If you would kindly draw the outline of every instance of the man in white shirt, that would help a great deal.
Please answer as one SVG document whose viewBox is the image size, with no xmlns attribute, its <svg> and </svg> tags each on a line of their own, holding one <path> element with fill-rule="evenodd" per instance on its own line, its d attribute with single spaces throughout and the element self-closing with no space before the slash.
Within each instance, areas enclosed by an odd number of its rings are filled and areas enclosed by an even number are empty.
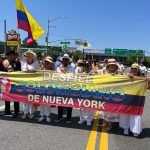
<svg viewBox="0 0 150 150">
<path fill-rule="evenodd" d="M 141 63 L 140 67 L 140 71 L 143 76 L 145 76 L 147 73 L 147 68 L 145 67 L 143 63 Z"/>
<path fill-rule="evenodd" d="M 64 54 L 63 58 L 62 59 L 62 65 L 61 65 L 58 67 L 57 67 L 56 71 L 60 73 L 68 73 L 66 72 L 70 73 L 68 72 L 72 73 L 70 72 L 75 72 L 75 70 L 70 64 L 69 66 L 70 60 L 70 58 L 68 54 Z M 54 121 L 57 122 L 58 122 L 62 120 L 63 118 L 63 108 L 65 107 L 59 106 L 58 107 L 58 118 Z M 67 110 L 67 119 L 66 123 L 71 123 L 72 109 L 73 108 L 68 107 Z"/>
</svg>

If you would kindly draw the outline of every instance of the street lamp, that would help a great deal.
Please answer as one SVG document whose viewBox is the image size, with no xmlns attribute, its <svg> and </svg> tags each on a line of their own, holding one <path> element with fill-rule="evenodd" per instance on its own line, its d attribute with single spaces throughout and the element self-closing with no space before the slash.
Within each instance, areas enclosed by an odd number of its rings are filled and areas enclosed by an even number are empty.
<svg viewBox="0 0 150 150">
<path fill-rule="evenodd" d="M 47 47 L 46 52 L 46 57 L 47 55 L 48 49 L 48 45 L 49 41 L 48 43 L 49 39 L 49 28 L 54 26 L 50 26 L 50 23 L 59 19 L 63 19 L 64 17 L 64 19 L 68 17 L 66 16 L 61 16 L 59 17 L 58 17 L 54 19 L 50 20 L 48 18 L 48 30 L 46 38 Z"/>
</svg>

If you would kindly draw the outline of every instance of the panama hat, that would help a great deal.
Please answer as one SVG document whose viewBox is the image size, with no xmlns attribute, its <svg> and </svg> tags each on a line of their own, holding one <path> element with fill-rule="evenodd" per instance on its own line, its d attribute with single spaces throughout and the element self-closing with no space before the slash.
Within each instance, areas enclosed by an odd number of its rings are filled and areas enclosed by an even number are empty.
<svg viewBox="0 0 150 150">
<path fill-rule="evenodd" d="M 80 59 L 78 60 L 78 64 L 84 64 L 84 61 Z"/>
<path fill-rule="evenodd" d="M 33 57 L 31 58 L 36 58 L 37 57 L 36 53 L 31 50 L 28 50 L 28 51 L 24 53 L 25 58 L 27 54 L 29 54 Z"/>
<path fill-rule="evenodd" d="M 47 62 L 53 63 L 53 58 L 49 56 L 47 56 L 44 61 L 49 61 Z"/>
<path fill-rule="evenodd" d="M 108 59 L 106 67 L 110 65 L 114 65 L 118 67 L 118 65 L 115 59 Z"/>
<path fill-rule="evenodd" d="M 131 68 L 135 68 L 139 69 L 140 68 L 139 64 L 135 63 L 131 65 Z"/>
<path fill-rule="evenodd" d="M 68 59 L 70 61 L 71 60 L 68 54 L 67 53 L 63 55 L 62 60 L 64 59 Z"/>
</svg>

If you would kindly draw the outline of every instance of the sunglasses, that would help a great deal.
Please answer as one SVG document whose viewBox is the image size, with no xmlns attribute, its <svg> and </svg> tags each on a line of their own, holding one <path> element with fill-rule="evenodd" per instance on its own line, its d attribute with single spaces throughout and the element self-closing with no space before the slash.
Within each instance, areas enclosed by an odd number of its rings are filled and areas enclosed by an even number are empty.
<svg viewBox="0 0 150 150">
<path fill-rule="evenodd" d="M 131 68 L 131 70 L 137 70 L 139 68 Z"/>
</svg>

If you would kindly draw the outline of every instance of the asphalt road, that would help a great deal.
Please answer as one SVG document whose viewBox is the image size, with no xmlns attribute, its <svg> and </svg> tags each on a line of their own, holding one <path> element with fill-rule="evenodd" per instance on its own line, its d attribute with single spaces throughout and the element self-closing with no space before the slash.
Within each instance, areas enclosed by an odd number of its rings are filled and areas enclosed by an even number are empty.
<svg viewBox="0 0 150 150">
<path fill-rule="evenodd" d="M 133 137 L 131 133 L 128 137 L 123 135 L 123 130 L 118 127 L 118 124 L 115 124 L 113 130 L 108 133 L 104 133 L 102 130 L 102 122 L 101 120 L 95 123 L 95 127 L 87 127 L 86 124 L 80 125 L 77 124 L 79 117 L 79 109 L 73 109 L 73 116 L 71 124 L 67 124 L 63 121 L 58 123 L 53 122 L 57 116 L 57 108 L 53 106 L 51 116 L 53 121 L 50 123 L 42 122 L 44 123 L 38 123 L 37 120 L 39 116 L 39 112 L 36 112 L 36 118 L 33 120 L 22 120 L 21 118 L 13 119 L 11 115 L 9 116 L 0 116 L 0 150 L 87 150 L 85 149 L 92 150 L 133 150 L 150 150 L 150 95 L 150 91 L 148 91 L 146 99 L 145 107 L 143 117 L 143 131 L 140 137 L 138 138 Z M 0 112 L 2 115 L 4 107 L 4 103 L 0 101 Z M 13 103 L 11 107 L 13 111 Z M 22 105 L 20 105 L 21 109 L 22 111 Z"/>
</svg>

